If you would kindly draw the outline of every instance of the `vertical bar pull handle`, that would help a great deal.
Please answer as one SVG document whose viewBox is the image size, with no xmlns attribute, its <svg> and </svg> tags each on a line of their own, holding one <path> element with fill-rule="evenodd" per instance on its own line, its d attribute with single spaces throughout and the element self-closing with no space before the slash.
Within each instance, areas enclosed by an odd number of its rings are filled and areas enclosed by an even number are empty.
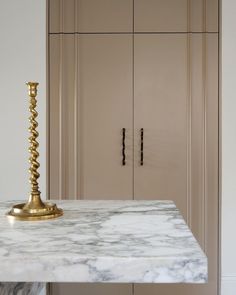
<svg viewBox="0 0 236 295">
<path fill-rule="evenodd" d="M 144 131 L 142 127 L 140 130 L 141 143 L 140 154 L 140 165 L 143 166 L 144 158 L 144 150 L 143 152 L 144 146 Z"/>
<path fill-rule="evenodd" d="M 124 166 L 126 165 L 126 161 L 125 148 L 126 148 L 125 143 L 126 130 L 124 127 L 122 130 L 122 165 Z"/>
</svg>

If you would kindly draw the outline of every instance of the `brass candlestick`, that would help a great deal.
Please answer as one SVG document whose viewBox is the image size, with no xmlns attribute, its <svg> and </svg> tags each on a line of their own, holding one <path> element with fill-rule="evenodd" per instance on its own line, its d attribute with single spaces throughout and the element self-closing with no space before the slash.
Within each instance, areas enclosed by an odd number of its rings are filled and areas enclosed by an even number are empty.
<svg viewBox="0 0 236 295">
<path fill-rule="evenodd" d="M 40 165 L 37 159 L 39 155 L 37 149 L 39 145 L 37 141 L 38 133 L 36 129 L 38 125 L 36 119 L 38 114 L 35 109 L 37 105 L 37 99 L 36 101 L 38 83 L 34 82 L 29 82 L 27 83 L 30 100 L 30 105 L 29 109 L 31 113 L 31 115 L 29 119 L 30 123 L 29 132 L 32 134 L 29 138 L 30 146 L 29 148 L 30 156 L 29 160 L 30 164 L 29 173 L 30 171 L 30 176 L 31 192 L 27 203 L 23 203 L 15 205 L 12 208 L 7 214 L 7 217 L 18 220 L 42 220 L 54 218 L 61 216 L 63 213 L 62 209 L 57 208 L 56 204 L 48 203 L 50 202 L 45 203 L 41 200 L 38 182 L 38 179 L 40 175 L 37 171 Z"/>
</svg>

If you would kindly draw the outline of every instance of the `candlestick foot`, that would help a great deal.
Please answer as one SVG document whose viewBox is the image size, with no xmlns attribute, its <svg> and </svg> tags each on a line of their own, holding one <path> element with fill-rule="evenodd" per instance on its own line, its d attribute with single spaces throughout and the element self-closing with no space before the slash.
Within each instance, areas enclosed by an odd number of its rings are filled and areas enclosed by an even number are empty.
<svg viewBox="0 0 236 295">
<path fill-rule="evenodd" d="M 30 220 L 34 221 L 39 220 L 45 220 L 55 218 L 63 215 L 63 210 L 59 208 L 57 208 L 56 204 L 55 204 L 48 202 L 46 203 L 42 203 L 45 205 L 41 208 L 38 208 L 32 209 L 27 206 L 26 207 L 27 203 L 23 203 L 15 205 L 12 208 L 7 214 L 7 217 L 14 220 L 30 221 Z"/>
</svg>

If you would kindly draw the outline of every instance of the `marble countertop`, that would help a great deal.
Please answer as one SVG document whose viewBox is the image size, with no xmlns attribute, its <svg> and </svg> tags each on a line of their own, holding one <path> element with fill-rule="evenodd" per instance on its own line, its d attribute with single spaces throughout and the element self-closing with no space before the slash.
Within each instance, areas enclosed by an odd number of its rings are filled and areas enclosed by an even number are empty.
<svg viewBox="0 0 236 295">
<path fill-rule="evenodd" d="M 51 282 L 94 282 L 149 283 L 205 283 L 207 279 L 207 259 L 179 212 L 172 201 L 57 201 L 58 206 L 64 209 L 64 216 L 53 220 L 29 222 L 21 221 L 11 222 L 4 215 L 14 202 L 0 202 L 0 281 Z"/>
</svg>

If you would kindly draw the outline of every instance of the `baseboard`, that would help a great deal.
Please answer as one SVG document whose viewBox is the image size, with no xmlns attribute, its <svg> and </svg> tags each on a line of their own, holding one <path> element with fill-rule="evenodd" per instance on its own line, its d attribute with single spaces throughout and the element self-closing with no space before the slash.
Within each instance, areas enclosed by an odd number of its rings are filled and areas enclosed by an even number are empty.
<svg viewBox="0 0 236 295">
<path fill-rule="evenodd" d="M 221 295 L 235 295 L 236 293 L 236 274 L 229 274 L 231 275 L 226 275 L 222 276 L 221 285 Z"/>
</svg>

